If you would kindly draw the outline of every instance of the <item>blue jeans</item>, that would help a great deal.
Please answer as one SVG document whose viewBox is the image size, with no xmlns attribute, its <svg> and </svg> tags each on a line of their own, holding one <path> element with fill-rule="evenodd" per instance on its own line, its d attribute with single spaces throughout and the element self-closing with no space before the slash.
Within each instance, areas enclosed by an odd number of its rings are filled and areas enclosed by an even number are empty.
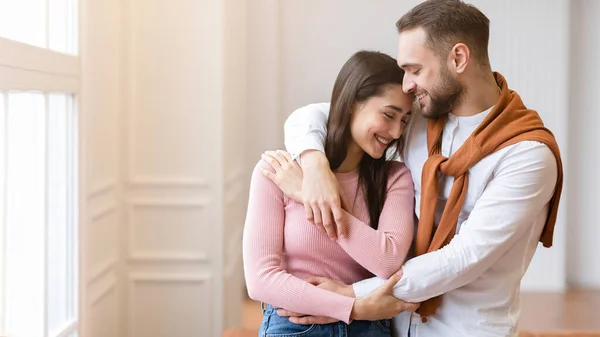
<svg viewBox="0 0 600 337">
<path fill-rule="evenodd" d="M 349 324 L 341 322 L 319 325 L 298 325 L 290 322 L 288 317 L 281 317 L 277 314 L 277 310 L 268 304 L 263 304 L 263 320 L 259 332 L 259 337 L 391 337 L 391 320 L 365 321 L 354 321 Z"/>
</svg>

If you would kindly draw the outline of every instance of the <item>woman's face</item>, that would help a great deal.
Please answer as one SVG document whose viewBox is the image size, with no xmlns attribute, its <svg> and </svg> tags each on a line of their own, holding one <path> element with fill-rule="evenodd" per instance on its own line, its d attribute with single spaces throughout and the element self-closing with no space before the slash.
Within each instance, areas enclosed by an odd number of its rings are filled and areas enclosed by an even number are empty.
<svg viewBox="0 0 600 337">
<path fill-rule="evenodd" d="M 401 85 L 389 85 L 385 90 L 383 94 L 379 96 L 374 96 L 363 102 L 356 104 L 352 113 L 350 122 L 352 142 L 349 145 L 349 153 L 361 151 L 376 159 L 383 156 L 390 142 L 400 137 L 404 129 L 410 118 L 412 105 L 414 99 L 413 95 L 404 93 Z"/>
</svg>

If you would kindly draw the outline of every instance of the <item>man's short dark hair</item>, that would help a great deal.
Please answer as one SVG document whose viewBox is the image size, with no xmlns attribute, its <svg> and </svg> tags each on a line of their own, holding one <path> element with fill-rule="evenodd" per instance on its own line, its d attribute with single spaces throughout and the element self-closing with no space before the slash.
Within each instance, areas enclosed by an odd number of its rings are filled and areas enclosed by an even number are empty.
<svg viewBox="0 0 600 337">
<path fill-rule="evenodd" d="M 396 24 L 399 33 L 421 27 L 425 30 L 427 37 L 426 43 L 440 58 L 445 58 L 456 43 L 464 43 L 469 47 L 471 55 L 485 65 L 489 65 L 488 49 L 490 21 L 481 11 L 474 6 L 459 0 L 428 0 L 416 6 L 398 20 Z"/>
</svg>

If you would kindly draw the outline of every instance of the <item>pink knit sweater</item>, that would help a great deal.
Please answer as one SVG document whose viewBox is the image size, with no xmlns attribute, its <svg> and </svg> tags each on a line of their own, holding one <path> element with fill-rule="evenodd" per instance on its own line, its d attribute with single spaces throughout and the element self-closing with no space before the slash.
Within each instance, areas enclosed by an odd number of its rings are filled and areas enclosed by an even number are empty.
<svg viewBox="0 0 600 337">
<path fill-rule="evenodd" d="M 261 167 L 275 172 L 266 162 L 262 161 L 257 164 L 252 175 L 247 216 L 244 230 L 243 245 L 244 271 L 249 294 L 252 299 L 272 304 L 276 307 L 311 315 L 332 317 L 348 323 L 355 299 L 324 290 L 304 281 L 309 276 L 323 276 L 349 284 L 374 276 L 388 278 L 401 268 L 413 239 L 414 211 L 414 190 L 409 171 L 403 164 L 391 161 L 388 175 L 387 194 L 377 231 L 370 227 L 368 209 L 360 187 L 357 192 L 358 172 L 335 174 L 352 209 L 352 214 L 344 212 L 344 221 L 348 231 L 345 238 L 334 241 L 319 231 L 314 224 L 306 219 L 304 206 L 284 195 L 276 185 L 260 173 Z"/>
</svg>

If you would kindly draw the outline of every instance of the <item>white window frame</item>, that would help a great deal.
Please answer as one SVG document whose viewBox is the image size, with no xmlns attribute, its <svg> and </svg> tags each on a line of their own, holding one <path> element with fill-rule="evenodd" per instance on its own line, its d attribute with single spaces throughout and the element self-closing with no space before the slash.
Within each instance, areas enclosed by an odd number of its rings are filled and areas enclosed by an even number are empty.
<svg viewBox="0 0 600 337">
<path fill-rule="evenodd" d="M 76 198 L 79 206 L 77 224 L 78 241 L 76 255 L 78 277 L 78 295 L 76 322 L 64 329 L 60 336 L 69 336 L 77 330 L 79 336 L 83 336 L 82 321 L 84 310 L 85 289 L 82 247 L 85 236 L 84 228 L 85 218 L 85 182 L 84 151 L 83 117 L 80 107 L 81 60 L 78 55 L 65 54 L 48 49 L 34 46 L 0 37 L 0 92 L 21 91 L 39 91 L 47 94 L 56 92 L 75 95 L 75 103 L 78 139 L 78 160 L 77 167 L 78 171 L 77 192 Z M 81 28 L 78 24 L 78 44 L 81 45 Z M 77 21 L 81 23 L 81 2 L 80 2 Z M 1 243 L 6 237 L 0 233 L 0 249 L 4 249 Z M 48 307 L 46 303 L 45 308 L 45 317 L 48 317 Z M 0 260 L 6 255 L 0 251 Z M 1 296 L 4 289 L 0 289 Z M 0 321 L 0 329 L 3 322 Z M 7 149 L 0 149 L 1 152 Z"/>
<path fill-rule="evenodd" d="M 79 96 L 80 82 L 80 61 L 79 56 L 65 54 L 45 49 L 10 40 L 0 37 L 0 90 L 4 91 L 15 90 L 37 90 L 47 92 L 59 92 L 72 93 Z"/>
</svg>

